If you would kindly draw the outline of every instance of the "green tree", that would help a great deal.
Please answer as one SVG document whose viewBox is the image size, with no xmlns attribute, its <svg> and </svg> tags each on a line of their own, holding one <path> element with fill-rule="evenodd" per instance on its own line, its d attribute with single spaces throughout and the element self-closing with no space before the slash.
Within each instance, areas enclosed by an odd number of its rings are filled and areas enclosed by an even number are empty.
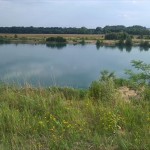
<svg viewBox="0 0 150 150">
<path fill-rule="evenodd" d="M 117 45 L 122 46 L 124 46 L 124 40 L 122 39 L 120 39 L 117 44 Z"/>
<path fill-rule="evenodd" d="M 65 43 L 66 41 L 66 39 L 62 37 L 58 37 L 60 36 L 56 37 L 50 37 L 45 40 L 48 42 L 52 42 L 61 43 Z"/>
<path fill-rule="evenodd" d="M 133 67 L 139 71 L 137 72 L 136 73 L 131 70 L 126 70 L 126 74 L 129 75 L 129 79 L 133 81 L 137 84 L 146 84 L 150 85 L 150 64 L 147 64 L 142 61 L 138 60 L 139 61 L 134 60 L 131 62 Z"/>
<path fill-rule="evenodd" d="M 96 42 L 96 46 L 98 50 L 100 47 L 101 46 L 103 46 L 103 41 L 101 40 L 102 41 L 98 40 Z"/>
<path fill-rule="evenodd" d="M 101 71 L 101 74 L 100 81 L 107 81 L 111 79 L 114 80 L 116 77 L 114 72 L 110 72 L 106 70 L 102 70 L 104 71 Z"/>
<path fill-rule="evenodd" d="M 125 42 L 125 45 L 128 46 L 132 46 L 132 40 L 130 36 L 128 37 L 127 38 Z"/>
<path fill-rule="evenodd" d="M 84 38 L 83 38 L 80 43 L 81 45 L 85 45 L 85 41 Z"/>
</svg>

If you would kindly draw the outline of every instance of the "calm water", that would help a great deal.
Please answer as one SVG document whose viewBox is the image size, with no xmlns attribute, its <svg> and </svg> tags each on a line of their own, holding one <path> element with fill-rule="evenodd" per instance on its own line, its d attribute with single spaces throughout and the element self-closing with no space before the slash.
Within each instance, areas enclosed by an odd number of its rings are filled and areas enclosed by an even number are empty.
<svg viewBox="0 0 150 150">
<path fill-rule="evenodd" d="M 90 83 L 94 80 L 98 79 L 99 75 L 102 70 L 106 69 L 110 71 L 115 71 L 118 76 L 124 76 L 124 69 L 130 69 L 131 67 L 130 60 L 142 60 L 147 63 L 150 63 L 150 51 L 146 51 L 142 50 L 138 47 L 134 47 L 131 49 L 123 49 L 107 47 L 100 47 L 98 50 L 95 45 L 75 45 L 77 46 L 71 45 L 62 45 L 58 47 L 49 45 L 40 45 L 18 44 L 20 45 L 11 44 L 5 45 L 0 45 L 0 80 L 10 83 L 14 82 L 18 84 L 22 84 L 27 82 L 35 86 L 69 86 L 77 88 L 85 88 L 89 87 Z"/>
</svg>

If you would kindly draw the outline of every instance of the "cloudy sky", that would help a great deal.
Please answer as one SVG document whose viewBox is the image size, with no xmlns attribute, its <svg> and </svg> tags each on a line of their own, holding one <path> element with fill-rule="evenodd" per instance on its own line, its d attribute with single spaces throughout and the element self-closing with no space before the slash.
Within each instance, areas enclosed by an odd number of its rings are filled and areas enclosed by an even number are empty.
<svg viewBox="0 0 150 150">
<path fill-rule="evenodd" d="M 123 25 L 127 26 L 136 25 L 140 25 L 150 27 L 150 0 L 0 0 L 0 26 L 35 26 L 54 27 L 54 26 L 61 27 L 80 27 L 84 26 L 90 28 L 94 28 L 98 26 L 102 27 L 106 25 Z"/>
</svg>

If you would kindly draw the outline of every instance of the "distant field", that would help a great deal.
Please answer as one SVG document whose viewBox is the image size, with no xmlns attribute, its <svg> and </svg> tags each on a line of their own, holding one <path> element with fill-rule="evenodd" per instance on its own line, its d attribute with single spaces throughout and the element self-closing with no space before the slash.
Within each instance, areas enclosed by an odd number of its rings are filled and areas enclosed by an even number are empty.
<svg viewBox="0 0 150 150">
<path fill-rule="evenodd" d="M 94 34 L 90 35 L 92 34 L 85 34 L 87 35 L 83 34 L 17 34 L 18 38 L 23 37 L 24 37 L 28 38 L 26 37 L 31 38 L 41 38 L 54 37 L 59 36 L 67 38 L 91 38 L 89 39 L 93 38 L 97 38 L 95 39 L 99 38 L 103 38 L 104 36 L 105 35 L 100 35 Z M 0 34 L 0 36 L 14 37 L 15 34 Z"/>
<path fill-rule="evenodd" d="M 67 39 L 67 43 L 78 43 L 82 41 L 82 39 L 84 39 L 86 43 L 97 43 L 95 42 L 99 39 L 104 39 L 104 35 L 99 35 L 93 34 L 95 35 L 88 34 L 84 35 L 86 34 L 0 34 L 0 37 L 4 37 L 8 39 L 13 43 L 19 43 L 23 41 L 23 42 L 30 43 L 45 43 L 46 38 L 51 37 L 55 37 L 59 36 L 64 38 Z"/>
<path fill-rule="evenodd" d="M 6 38 L 12 42 L 10 43 L 20 43 L 24 42 L 29 43 L 37 43 L 35 44 L 41 43 L 45 43 L 46 39 L 46 38 L 51 37 L 58 37 L 56 36 L 64 37 L 67 41 L 67 43 L 73 44 L 80 43 L 84 38 L 85 43 L 88 43 L 95 44 L 97 40 L 103 40 L 103 44 L 106 45 L 110 46 L 114 45 L 119 41 L 117 40 L 105 40 L 105 34 L 0 34 L 0 37 L 2 37 Z M 141 41 L 142 40 L 150 41 L 149 39 L 145 39 L 144 37 L 142 38 L 144 39 L 139 39 L 137 35 L 134 35 L 132 41 L 134 46 L 135 45 L 139 45 Z"/>
</svg>

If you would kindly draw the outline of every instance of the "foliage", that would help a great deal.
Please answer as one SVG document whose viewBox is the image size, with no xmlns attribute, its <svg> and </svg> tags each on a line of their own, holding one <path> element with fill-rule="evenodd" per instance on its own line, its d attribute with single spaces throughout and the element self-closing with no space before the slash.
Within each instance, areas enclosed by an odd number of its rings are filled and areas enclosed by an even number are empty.
<svg viewBox="0 0 150 150">
<path fill-rule="evenodd" d="M 104 70 L 102 71 L 101 72 L 100 81 L 105 81 L 112 80 L 115 81 L 113 80 L 117 77 L 115 77 L 115 73 L 113 72 L 109 72 L 108 70 Z"/>
<path fill-rule="evenodd" d="M 58 37 L 60 36 L 56 37 L 50 37 L 45 40 L 48 42 L 52 42 L 61 43 L 65 43 L 66 41 L 66 39 L 62 37 Z"/>
<path fill-rule="evenodd" d="M 85 45 L 85 40 L 83 38 L 80 42 L 81 45 Z"/>
<path fill-rule="evenodd" d="M 95 101 L 107 101 L 114 100 L 115 96 L 115 88 L 113 80 L 109 79 L 108 80 L 102 81 L 96 81 L 92 82 L 92 83 L 89 89 L 89 96 Z"/>
<path fill-rule="evenodd" d="M 3 44 L 8 43 L 10 42 L 10 40 L 4 37 L 0 36 L 0 44 L 1 44 L 5 43 Z"/>
<path fill-rule="evenodd" d="M 138 84 L 149 84 L 150 82 L 150 64 L 147 64 L 142 61 L 138 60 L 139 61 L 134 60 L 131 62 L 133 67 L 139 71 L 139 72 L 134 73 L 132 70 L 126 70 L 126 74 L 128 74 L 130 79 Z"/>
<path fill-rule="evenodd" d="M 97 40 L 96 43 L 97 46 L 100 46 L 101 45 L 101 41 L 99 40 Z"/>
<path fill-rule="evenodd" d="M 132 46 L 132 41 L 131 37 L 128 37 L 125 42 L 125 45 L 128 46 Z"/>
<path fill-rule="evenodd" d="M 79 100 L 80 99 L 84 99 L 86 96 L 87 95 L 87 91 L 86 90 L 82 90 L 78 89 L 78 90 L 73 88 L 63 87 L 65 88 L 57 87 L 52 87 L 50 88 L 49 89 L 49 90 L 52 94 L 56 93 L 55 94 L 59 93 L 64 97 L 66 98 L 64 99 L 75 99 Z"/>
<path fill-rule="evenodd" d="M 149 35 L 150 33 L 150 31 L 145 27 L 135 25 L 137 26 L 133 26 L 127 27 L 120 25 L 116 25 L 118 26 L 106 26 L 104 27 L 105 28 L 97 27 L 94 29 L 89 29 L 85 27 L 78 28 L 72 27 L 67 28 L 57 27 L 24 27 L 0 27 L 0 33 L 4 33 L 21 34 L 105 34 L 114 32 L 116 33 L 120 33 L 122 32 L 127 33 L 133 35 Z"/>
<path fill-rule="evenodd" d="M 144 87 L 144 89 L 142 95 L 144 100 L 149 101 L 150 101 L 150 87 L 148 86 Z"/>
<path fill-rule="evenodd" d="M 95 103 L 92 98 L 84 96 L 84 97 L 78 99 L 78 90 L 58 88 L 49 89 L 26 87 L 18 88 L 9 86 L 1 86 L 0 89 L 0 128 L 0 149 L 25 149 L 23 150 L 31 149 L 37 149 L 41 150 L 44 149 L 52 149 L 56 150 L 63 149 L 67 150 L 71 149 L 76 150 L 74 149 L 84 150 L 92 148 L 93 149 L 117 149 L 150 149 L 149 136 L 150 113 L 149 115 L 150 105 L 149 101 L 132 101 L 129 103 L 124 102 L 118 94 L 117 99 L 110 99 L 109 83 L 103 81 L 102 86 L 107 89 L 104 94 L 105 101 L 99 101 L 99 103 Z M 97 82 L 101 85 L 100 81 Z"/>
<path fill-rule="evenodd" d="M 119 46 L 124 46 L 124 44 L 125 44 L 123 39 L 120 39 L 118 43 L 116 44 Z"/>
<path fill-rule="evenodd" d="M 102 45 L 103 47 L 103 40 L 98 40 L 97 39 L 96 44 L 97 49 L 99 49 Z"/>
<path fill-rule="evenodd" d="M 149 35 L 150 33 L 150 31 L 145 27 L 140 26 L 136 25 L 135 26 L 129 27 L 127 27 L 127 33 L 134 35 Z"/>
<path fill-rule="evenodd" d="M 129 35 L 127 33 L 123 32 L 118 33 L 114 32 L 115 33 L 108 33 L 105 35 L 105 39 L 108 40 L 123 40 L 127 39 L 127 38 Z"/>
<path fill-rule="evenodd" d="M 104 33 L 117 32 L 125 32 L 126 31 L 126 27 L 125 26 L 121 26 L 117 25 L 119 26 L 106 26 L 103 28 L 104 32 Z"/>
<path fill-rule="evenodd" d="M 97 27 L 95 30 L 95 34 L 102 34 L 103 33 L 103 29 L 101 27 Z"/>
<path fill-rule="evenodd" d="M 60 150 L 58 149 L 67 150 L 71 149 L 73 150 L 80 149 L 78 150 L 95 149 L 114 149 L 118 150 L 123 149 L 146 149 L 146 150 L 150 149 L 150 143 L 149 139 L 150 135 L 150 86 L 143 84 L 138 97 L 134 97 L 127 103 L 118 92 L 116 85 L 117 81 L 122 84 L 126 84 L 126 80 L 117 80 L 113 72 L 109 72 L 104 70 L 101 75 L 99 80 L 93 82 L 88 90 L 84 90 L 69 88 L 52 87 L 50 88 L 40 88 L 26 87 L 18 88 L 15 86 L 0 85 L 0 149 L 10 149 L 14 150 L 18 149 L 22 149 L 26 150 L 30 149 L 37 150 L 49 149 Z M 146 64 L 141 61 L 132 61 L 132 65 L 141 72 L 135 74 L 142 74 L 141 78 L 150 80 L 150 65 Z M 132 73 L 130 79 L 134 77 Z"/>
</svg>

